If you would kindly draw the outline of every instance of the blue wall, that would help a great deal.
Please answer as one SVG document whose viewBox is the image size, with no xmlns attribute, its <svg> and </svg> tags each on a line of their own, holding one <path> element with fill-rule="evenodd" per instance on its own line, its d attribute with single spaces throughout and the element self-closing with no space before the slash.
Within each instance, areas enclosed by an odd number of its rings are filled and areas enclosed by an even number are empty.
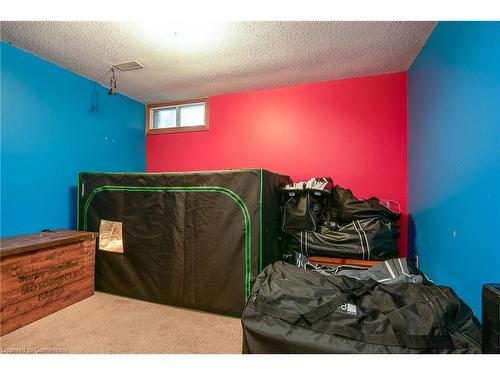
<svg viewBox="0 0 500 375">
<path fill-rule="evenodd" d="M 500 22 L 440 22 L 410 68 L 408 78 L 409 129 L 408 136 L 409 210 L 414 226 L 414 239 L 409 236 L 409 249 L 413 247 L 419 256 L 420 266 L 436 283 L 451 286 L 472 307 L 477 317 L 481 315 L 481 285 L 488 282 L 500 282 L 500 35 Z"/>
<path fill-rule="evenodd" d="M 122 95 L 108 96 L 105 88 L 85 78 L 2 42 L 0 47 L 1 55 L 1 217 L 0 233 L 2 237 L 35 232 L 48 228 L 74 228 L 76 221 L 76 184 L 78 171 L 145 171 L 144 105 Z"/>
</svg>

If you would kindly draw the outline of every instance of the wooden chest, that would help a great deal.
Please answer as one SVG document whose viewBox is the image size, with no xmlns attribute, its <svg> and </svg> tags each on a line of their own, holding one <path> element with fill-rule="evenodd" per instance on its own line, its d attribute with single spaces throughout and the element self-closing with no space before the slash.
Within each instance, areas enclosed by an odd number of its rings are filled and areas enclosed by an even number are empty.
<svg viewBox="0 0 500 375">
<path fill-rule="evenodd" d="M 90 232 L 61 230 L 0 239 L 0 337 L 63 308 L 86 298 L 94 294 L 95 238 L 95 234 Z"/>
</svg>

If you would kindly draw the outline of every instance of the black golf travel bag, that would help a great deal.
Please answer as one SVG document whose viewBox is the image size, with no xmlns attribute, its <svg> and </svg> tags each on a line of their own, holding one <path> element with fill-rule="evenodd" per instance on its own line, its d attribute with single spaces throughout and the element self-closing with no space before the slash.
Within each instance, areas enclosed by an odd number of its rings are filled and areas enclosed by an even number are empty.
<svg viewBox="0 0 500 375">
<path fill-rule="evenodd" d="M 398 255 L 397 240 L 399 236 L 396 221 L 400 218 L 399 209 L 393 210 L 389 201 L 381 201 L 375 197 L 365 200 L 358 200 L 349 190 L 333 184 L 331 178 L 313 178 L 306 182 L 300 182 L 288 185 L 281 189 L 282 197 L 282 229 L 285 234 L 286 246 L 285 253 L 300 253 L 302 257 L 317 256 L 352 258 L 371 260 L 382 260 L 394 258 Z"/>
<path fill-rule="evenodd" d="M 467 305 L 448 287 L 409 283 L 385 284 L 377 282 L 372 279 L 360 280 L 344 276 L 326 275 L 315 270 L 305 270 L 284 262 L 276 262 L 266 267 L 257 278 L 242 315 L 244 338 L 243 353 L 463 353 L 481 353 L 481 331 L 479 323 Z"/>
<path fill-rule="evenodd" d="M 383 217 L 375 217 L 371 218 L 356 220 L 339 226 L 333 229 L 328 226 L 319 225 L 317 232 L 309 232 L 305 231 L 295 232 L 290 231 L 288 238 L 288 249 L 302 254 L 307 257 L 312 256 L 340 257 L 347 258 L 383 260 L 396 257 L 398 253 L 397 244 L 398 233 L 395 223 Z"/>
</svg>

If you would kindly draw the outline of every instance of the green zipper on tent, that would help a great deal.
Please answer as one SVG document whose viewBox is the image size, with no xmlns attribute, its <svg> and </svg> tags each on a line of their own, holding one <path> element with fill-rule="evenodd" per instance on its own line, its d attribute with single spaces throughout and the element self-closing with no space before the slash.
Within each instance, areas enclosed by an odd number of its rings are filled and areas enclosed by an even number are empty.
<svg viewBox="0 0 500 375">
<path fill-rule="evenodd" d="M 79 230 L 80 212 L 80 174 L 78 174 L 77 177 L 77 197 L 76 201 L 77 213 L 76 225 L 76 229 Z"/>
<path fill-rule="evenodd" d="M 236 202 L 242 211 L 244 219 L 245 256 L 245 286 L 244 290 L 245 302 L 250 294 L 251 286 L 251 221 L 247 206 L 239 196 L 231 190 L 218 186 L 194 187 L 172 187 L 154 186 L 150 187 L 136 186 L 117 186 L 109 185 L 99 187 L 93 190 L 85 202 L 83 216 L 83 230 L 87 230 L 88 225 L 87 220 L 88 209 L 95 195 L 103 191 L 115 191 L 138 192 L 206 192 L 221 193 L 228 196 Z"/>
</svg>

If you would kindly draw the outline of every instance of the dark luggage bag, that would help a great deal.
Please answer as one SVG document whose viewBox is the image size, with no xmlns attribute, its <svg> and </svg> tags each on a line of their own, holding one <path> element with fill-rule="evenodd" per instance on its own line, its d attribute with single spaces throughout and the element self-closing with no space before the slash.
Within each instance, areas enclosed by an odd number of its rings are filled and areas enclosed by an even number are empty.
<svg viewBox="0 0 500 375">
<path fill-rule="evenodd" d="M 340 226 L 334 229 L 326 226 L 319 226 L 318 231 L 314 232 L 301 231 L 297 232 L 289 231 L 288 242 L 289 249 L 301 253 L 306 256 L 318 256 L 339 257 L 372 260 L 381 260 L 390 259 L 396 257 L 398 253 L 397 244 L 398 233 L 395 223 L 383 217 L 377 218 L 378 217 L 356 220 Z"/>
<path fill-rule="evenodd" d="M 270 265 L 258 276 L 242 316 L 244 338 L 243 353 L 481 353 L 481 331 L 479 323 L 468 306 L 456 296 L 452 289 L 441 286 L 406 283 L 386 285 L 372 280 L 362 281 L 344 276 L 328 276 L 313 270 L 305 270 L 283 262 L 277 262 Z"/>
</svg>

